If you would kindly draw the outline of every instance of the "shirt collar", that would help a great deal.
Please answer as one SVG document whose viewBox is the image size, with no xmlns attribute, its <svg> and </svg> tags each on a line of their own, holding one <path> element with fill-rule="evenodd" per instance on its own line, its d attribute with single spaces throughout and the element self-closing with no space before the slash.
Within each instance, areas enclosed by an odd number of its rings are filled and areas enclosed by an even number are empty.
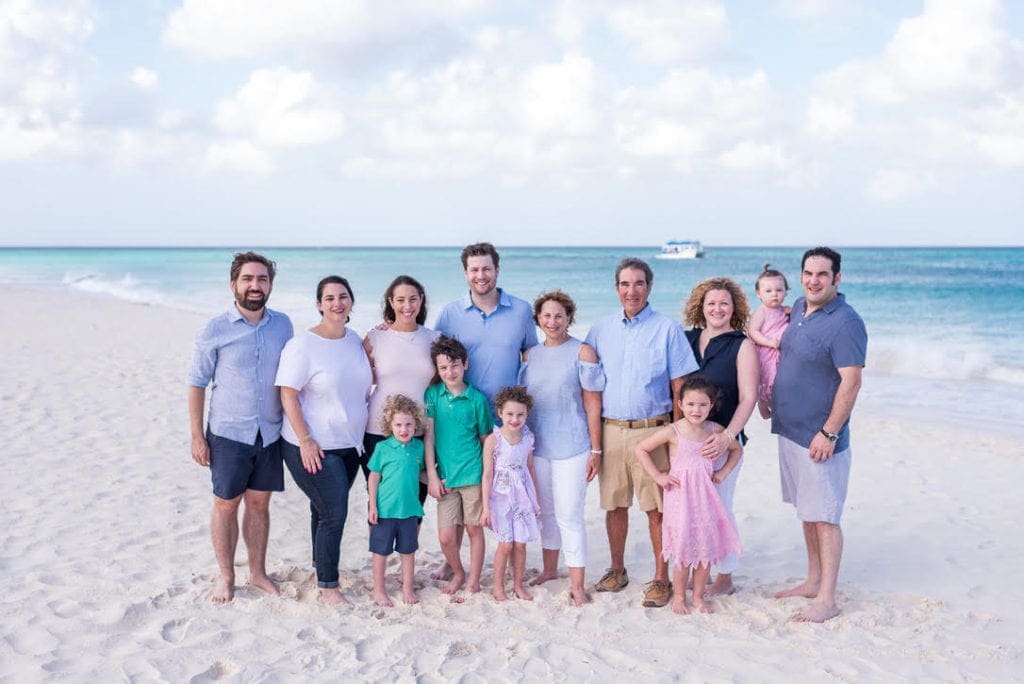
<svg viewBox="0 0 1024 684">
<path fill-rule="evenodd" d="M 233 323 L 235 322 L 242 321 L 249 325 L 252 325 L 242 314 L 239 310 L 237 304 L 232 304 L 227 313 L 228 320 Z M 272 311 L 268 308 L 264 306 L 264 313 L 260 320 L 254 325 L 258 326 L 263 324 L 270 319 L 273 315 Z"/>
<path fill-rule="evenodd" d="M 496 288 L 499 293 L 498 307 L 511 307 L 512 305 L 511 297 L 501 288 Z M 470 293 L 466 293 L 461 300 L 461 304 L 464 310 L 475 308 L 479 309 L 473 301 Z"/>
<path fill-rule="evenodd" d="M 441 385 L 441 394 L 452 400 L 456 400 L 461 398 L 468 397 L 471 393 L 476 391 L 474 387 L 466 380 L 466 389 L 458 395 L 453 395 L 442 380 Z"/>
<path fill-rule="evenodd" d="M 626 317 L 624 311 L 622 315 L 621 320 L 624 325 L 629 325 L 637 323 L 641 323 L 645 321 L 653 315 L 653 310 L 651 307 L 649 301 L 645 305 L 631 320 Z"/>
</svg>

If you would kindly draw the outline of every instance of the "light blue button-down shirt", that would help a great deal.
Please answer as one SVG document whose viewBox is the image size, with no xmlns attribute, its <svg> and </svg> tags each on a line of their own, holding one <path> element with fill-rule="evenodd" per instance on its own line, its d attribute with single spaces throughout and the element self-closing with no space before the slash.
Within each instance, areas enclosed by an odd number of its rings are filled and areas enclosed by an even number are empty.
<svg viewBox="0 0 1024 684">
<path fill-rule="evenodd" d="M 506 293 L 499 288 L 499 303 L 495 310 L 487 314 L 474 304 L 469 294 L 446 305 L 439 316 L 435 328 L 447 336 L 457 339 L 466 347 L 470 361 L 466 376 L 471 384 L 485 394 L 492 407 L 495 394 L 503 387 L 517 384 L 522 351 L 536 345 L 538 340 L 533 319 L 533 308 L 525 301 Z"/>
<path fill-rule="evenodd" d="M 293 324 L 285 314 L 266 309 L 258 324 L 251 324 L 233 304 L 228 311 L 210 320 L 197 335 L 188 380 L 189 386 L 205 388 L 212 383 L 209 405 L 208 428 L 215 435 L 246 444 L 254 444 L 258 432 L 266 445 L 279 439 L 283 416 L 279 393 L 275 380 L 281 351 L 293 334 Z"/>
<path fill-rule="evenodd" d="M 586 342 L 594 347 L 603 366 L 607 380 L 603 395 L 603 417 L 621 420 L 634 420 L 650 418 L 672 412 L 671 381 L 699 369 L 680 323 L 656 312 L 648 304 L 630 320 L 621 312 L 600 318 L 589 331 Z"/>
</svg>

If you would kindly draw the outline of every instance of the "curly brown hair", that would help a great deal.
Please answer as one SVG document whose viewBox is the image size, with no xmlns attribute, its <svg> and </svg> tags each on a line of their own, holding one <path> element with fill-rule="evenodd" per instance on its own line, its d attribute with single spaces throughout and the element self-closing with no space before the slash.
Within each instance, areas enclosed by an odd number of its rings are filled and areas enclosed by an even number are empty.
<svg viewBox="0 0 1024 684">
<path fill-rule="evenodd" d="M 694 287 L 684 305 L 683 312 L 685 324 L 698 328 L 706 328 L 706 321 L 703 311 L 704 300 L 708 292 L 715 290 L 723 290 L 729 292 L 733 301 L 734 310 L 729 322 L 733 329 L 745 332 L 750 312 L 747 297 L 737 282 L 727 277 L 714 277 L 703 280 Z"/>
<path fill-rule="evenodd" d="M 518 385 L 516 386 L 507 386 L 500 389 L 495 396 L 494 402 L 496 410 L 500 412 L 501 408 L 505 403 L 512 402 L 520 403 L 526 406 L 528 412 L 533 408 L 533 398 L 528 392 L 525 386 Z"/>
<path fill-rule="evenodd" d="M 539 326 L 539 316 L 544 303 L 548 301 L 553 301 L 561 305 L 565 310 L 568 320 L 567 326 L 572 325 L 575 319 L 576 305 L 569 295 L 558 289 L 541 293 L 533 302 L 533 308 L 534 314 L 533 319 Z"/>
<path fill-rule="evenodd" d="M 413 417 L 416 425 L 417 432 L 423 429 L 425 423 L 425 419 L 423 411 L 416 401 L 402 394 L 394 394 L 387 397 L 380 419 L 379 426 L 385 435 L 392 435 L 391 422 L 396 414 L 405 413 Z"/>
</svg>

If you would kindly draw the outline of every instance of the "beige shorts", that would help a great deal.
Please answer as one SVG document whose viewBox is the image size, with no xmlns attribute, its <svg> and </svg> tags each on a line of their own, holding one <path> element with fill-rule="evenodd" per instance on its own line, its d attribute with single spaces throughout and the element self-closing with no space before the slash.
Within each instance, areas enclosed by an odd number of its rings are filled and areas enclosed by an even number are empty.
<svg viewBox="0 0 1024 684">
<path fill-rule="evenodd" d="M 442 497 L 438 500 L 437 509 L 437 525 L 438 529 L 460 525 L 479 525 L 482 509 L 482 495 L 481 484 L 452 488 Z"/>
<path fill-rule="evenodd" d="M 599 483 L 601 507 L 606 511 L 632 506 L 634 491 L 641 511 L 655 510 L 662 511 L 662 496 L 661 489 L 638 461 L 635 455 L 635 448 L 642 440 L 658 431 L 661 427 L 637 428 L 628 428 L 607 424 L 603 424 L 603 443 L 604 453 L 599 474 Z M 651 452 L 651 457 L 656 467 L 663 472 L 669 469 L 668 449 L 664 445 Z"/>
</svg>

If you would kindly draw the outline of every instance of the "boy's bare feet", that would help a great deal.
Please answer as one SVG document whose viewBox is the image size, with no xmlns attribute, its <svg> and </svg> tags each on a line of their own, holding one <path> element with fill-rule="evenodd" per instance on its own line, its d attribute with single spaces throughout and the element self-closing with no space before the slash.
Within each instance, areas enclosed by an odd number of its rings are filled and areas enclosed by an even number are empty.
<svg viewBox="0 0 1024 684">
<path fill-rule="evenodd" d="M 411 589 L 407 591 L 403 591 L 403 600 L 405 604 L 410 605 L 418 604 L 420 601 L 418 595 L 414 589 Z"/>
<path fill-rule="evenodd" d="M 774 594 L 775 598 L 801 597 L 812 599 L 816 597 L 819 590 L 819 583 L 813 583 L 806 579 L 804 582 L 789 589 L 780 591 Z"/>
<path fill-rule="evenodd" d="M 465 572 L 456 573 L 454 571 L 449 582 L 442 590 L 444 594 L 452 595 L 459 591 L 465 582 Z"/>
<path fill-rule="evenodd" d="M 467 590 L 471 593 L 479 593 L 481 590 L 481 586 L 479 581 L 468 584 Z"/>
<path fill-rule="evenodd" d="M 517 597 L 522 600 L 531 601 L 533 600 L 533 596 L 520 584 L 516 584 L 514 587 L 514 592 Z"/>
<path fill-rule="evenodd" d="M 838 607 L 834 604 L 830 605 L 821 605 L 813 602 L 809 607 L 791 618 L 792 622 L 803 622 L 822 623 L 838 615 L 840 611 Z"/>
<path fill-rule="evenodd" d="M 672 601 L 671 608 L 674 613 L 682 615 L 688 615 L 689 613 L 684 596 L 675 596 Z"/>
<path fill-rule="evenodd" d="M 543 571 L 535 577 L 535 578 L 528 583 L 532 586 L 537 586 L 547 581 L 558 578 L 558 574 L 557 571 L 551 572 Z"/>
<path fill-rule="evenodd" d="M 321 588 L 319 600 L 322 603 L 329 606 L 334 606 L 351 605 L 349 601 L 343 596 L 338 588 Z"/>
<path fill-rule="evenodd" d="M 232 601 L 234 594 L 234 578 L 219 577 L 216 582 L 215 586 L 211 593 L 211 601 L 216 604 L 224 604 Z"/>
<path fill-rule="evenodd" d="M 248 584 L 258 588 L 270 595 L 275 596 L 280 596 L 280 591 L 275 582 L 270 577 L 265 574 L 257 576 L 250 576 Z"/>
<path fill-rule="evenodd" d="M 705 596 L 720 596 L 735 594 L 736 589 L 733 583 L 731 575 L 719 574 L 711 585 L 705 591 Z"/>
<path fill-rule="evenodd" d="M 506 601 L 508 597 L 503 586 L 499 584 L 495 584 L 491 592 L 494 599 L 500 602 Z"/>
<path fill-rule="evenodd" d="M 453 578 L 454 573 L 448 563 L 445 562 L 429 574 L 430 578 L 433 580 L 447 581 Z"/>
<path fill-rule="evenodd" d="M 372 594 L 375 604 L 382 607 L 392 607 L 393 604 L 386 592 L 383 588 L 378 589 L 374 588 Z"/>
</svg>

